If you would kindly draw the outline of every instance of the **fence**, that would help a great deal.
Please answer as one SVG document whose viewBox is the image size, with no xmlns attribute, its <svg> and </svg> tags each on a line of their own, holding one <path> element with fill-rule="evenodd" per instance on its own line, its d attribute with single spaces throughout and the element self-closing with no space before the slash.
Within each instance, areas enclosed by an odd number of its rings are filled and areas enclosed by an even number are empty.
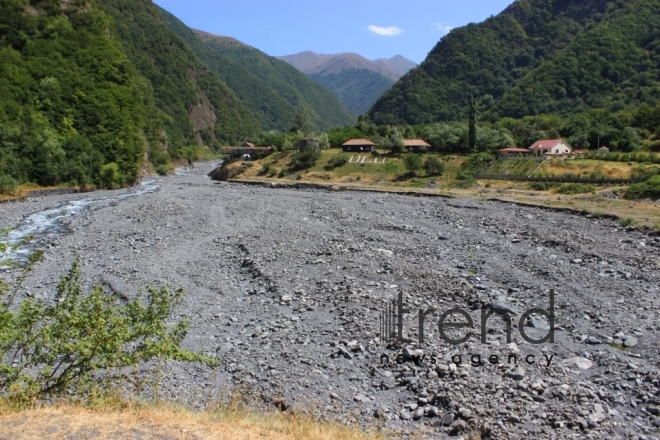
<svg viewBox="0 0 660 440">
<path fill-rule="evenodd" d="M 631 184 L 641 182 L 645 180 L 644 178 L 619 178 L 597 177 L 583 177 L 579 175 L 532 176 L 515 174 L 479 174 L 475 177 L 482 180 L 505 180 L 526 181 L 572 183 L 608 184 Z"/>
</svg>

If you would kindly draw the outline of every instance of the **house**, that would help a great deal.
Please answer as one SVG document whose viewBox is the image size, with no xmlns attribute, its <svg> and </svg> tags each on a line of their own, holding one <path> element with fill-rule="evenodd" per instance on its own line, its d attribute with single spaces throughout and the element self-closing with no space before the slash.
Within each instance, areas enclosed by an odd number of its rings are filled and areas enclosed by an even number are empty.
<svg viewBox="0 0 660 440">
<path fill-rule="evenodd" d="M 552 158 L 552 157 L 568 155 L 572 154 L 572 147 L 562 139 L 554 139 L 550 140 L 541 140 L 532 145 L 529 149 L 533 157 L 541 157 Z"/>
<path fill-rule="evenodd" d="M 299 152 L 304 152 L 310 150 L 317 151 L 315 152 L 320 152 L 320 146 L 319 141 L 316 141 L 312 136 L 308 136 L 303 138 L 299 141 Z"/>
<path fill-rule="evenodd" d="M 248 142 L 244 142 L 241 146 L 241 148 L 255 148 L 255 145 L 252 143 Z"/>
<path fill-rule="evenodd" d="M 375 151 L 376 144 L 366 139 L 352 139 L 341 145 L 344 152 L 371 152 Z"/>
<path fill-rule="evenodd" d="M 607 146 L 603 146 L 598 149 L 598 153 L 609 153 L 610 151 L 610 150 Z"/>
<path fill-rule="evenodd" d="M 408 140 L 404 140 L 404 148 L 409 152 L 414 153 L 427 152 L 430 144 L 421 139 L 412 139 Z"/>
<path fill-rule="evenodd" d="M 528 158 L 531 153 L 530 149 L 523 148 L 519 148 L 512 147 L 498 150 L 498 155 L 500 159 L 510 159 L 517 158 L 515 159 Z"/>
</svg>

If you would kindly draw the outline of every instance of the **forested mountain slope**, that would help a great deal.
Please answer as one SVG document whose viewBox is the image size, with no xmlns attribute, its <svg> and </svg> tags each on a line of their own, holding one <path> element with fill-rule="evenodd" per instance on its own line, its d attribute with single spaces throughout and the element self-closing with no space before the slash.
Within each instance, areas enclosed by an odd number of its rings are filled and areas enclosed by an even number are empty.
<svg viewBox="0 0 660 440">
<path fill-rule="evenodd" d="M 453 30 L 439 42 L 420 66 L 412 70 L 374 104 L 368 114 L 378 123 L 420 123 L 466 119 L 470 95 L 479 101 L 482 117 L 494 120 L 505 116 L 518 117 L 543 113 L 572 114 L 595 108 L 615 110 L 645 102 L 653 105 L 660 100 L 660 0 L 519 0 L 498 15 L 480 23 Z"/>
<path fill-rule="evenodd" d="M 54 185 L 64 182 L 74 182 L 82 185 L 103 184 L 110 186 L 130 183 L 137 180 L 146 140 L 155 152 L 160 149 L 157 138 L 157 112 L 149 82 L 140 76 L 131 61 L 126 57 L 114 32 L 111 18 L 92 3 L 80 7 L 73 2 L 61 5 L 50 1 L 0 0 L 0 116 L 0 177 L 6 182 L 32 182 L 43 185 Z"/>
<path fill-rule="evenodd" d="M 200 141 L 210 144 L 214 142 L 231 143 L 258 132 L 260 126 L 254 116 L 212 70 L 202 62 L 180 37 L 170 30 L 162 18 L 158 7 L 149 0 L 98 0 L 113 17 L 125 51 L 140 73 L 152 83 L 157 107 L 166 115 L 165 124 L 168 144 L 175 147 Z"/>
<path fill-rule="evenodd" d="M 333 127 L 354 124 L 356 118 L 332 93 L 312 80 L 292 66 L 232 38 L 220 37 L 203 32 L 197 31 L 198 37 L 220 56 L 230 59 L 247 69 L 250 73 L 266 82 L 277 94 L 285 99 L 294 109 L 301 106 L 307 107 L 313 122 L 321 130 Z"/>
</svg>

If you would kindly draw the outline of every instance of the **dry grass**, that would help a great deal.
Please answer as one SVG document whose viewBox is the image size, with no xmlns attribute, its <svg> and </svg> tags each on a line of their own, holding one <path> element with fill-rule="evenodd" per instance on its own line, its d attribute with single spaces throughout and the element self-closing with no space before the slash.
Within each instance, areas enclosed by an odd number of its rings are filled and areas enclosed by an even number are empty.
<svg viewBox="0 0 660 440">
<path fill-rule="evenodd" d="M 383 434 L 363 432 L 340 425 L 282 413 L 256 413 L 240 409 L 197 412 L 166 406 L 135 407 L 126 409 L 92 409 L 63 405 L 14 412 L 0 409 L 0 438 L 15 439 L 134 439 L 281 439 L 350 439 L 355 440 L 384 439 Z"/>
<path fill-rule="evenodd" d="M 546 161 L 535 174 L 541 174 L 560 175 L 567 174 L 582 175 L 586 177 L 594 174 L 600 177 L 619 178 L 630 178 L 633 167 L 627 163 L 619 162 L 584 159 L 586 160 Z"/>
</svg>

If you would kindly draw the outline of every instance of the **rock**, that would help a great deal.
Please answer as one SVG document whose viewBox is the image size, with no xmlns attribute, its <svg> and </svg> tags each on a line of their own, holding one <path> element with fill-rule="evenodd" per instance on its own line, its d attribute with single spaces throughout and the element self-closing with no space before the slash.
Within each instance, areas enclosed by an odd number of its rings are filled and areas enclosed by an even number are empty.
<svg viewBox="0 0 660 440">
<path fill-rule="evenodd" d="M 467 423 L 463 420 L 458 419 L 460 420 L 453 421 L 455 422 L 451 425 L 452 431 L 453 432 L 458 433 L 466 431 L 467 427 Z"/>
<path fill-rule="evenodd" d="M 512 315 L 516 315 L 518 312 L 516 308 L 509 304 L 503 301 L 499 300 L 498 300 L 494 302 L 493 302 L 491 306 L 492 310 L 497 313 L 508 313 Z"/>
<path fill-rule="evenodd" d="M 510 423 L 517 424 L 521 423 L 521 418 L 514 414 L 514 415 L 509 416 L 508 421 Z"/>
<path fill-rule="evenodd" d="M 462 418 L 467 419 L 471 418 L 472 414 L 472 411 L 466 408 L 459 408 L 458 413 L 459 411 L 459 414 Z"/>
<path fill-rule="evenodd" d="M 454 415 L 451 413 L 447 413 L 449 414 L 445 414 L 442 418 L 442 425 L 446 426 L 450 426 L 453 424 L 454 420 Z"/>
<path fill-rule="evenodd" d="M 426 416 L 432 418 L 434 417 L 438 417 L 439 413 L 439 411 L 437 407 L 435 406 L 430 406 L 428 409 L 427 413 L 426 411 Z"/>
<path fill-rule="evenodd" d="M 525 376 L 525 371 L 522 367 L 518 366 L 514 370 L 507 373 L 506 372 L 506 376 L 518 381 L 522 380 Z"/>
<path fill-rule="evenodd" d="M 587 344 L 594 345 L 602 344 L 602 342 L 601 340 L 596 338 L 597 337 L 589 336 L 585 341 Z"/>
<path fill-rule="evenodd" d="M 418 408 L 414 413 L 412 417 L 414 420 L 418 420 L 422 418 L 424 415 L 424 409 L 422 408 Z"/>
<path fill-rule="evenodd" d="M 531 315 L 527 320 L 527 325 L 530 327 L 535 328 L 541 330 L 549 330 L 550 328 L 549 324 L 543 319 L 534 315 Z"/>
<path fill-rule="evenodd" d="M 410 413 L 406 410 L 402 410 L 399 415 L 402 420 L 410 420 L 412 417 Z"/>
<path fill-rule="evenodd" d="M 580 357 L 576 357 L 563 360 L 558 363 L 560 367 L 571 368 L 576 367 L 580 369 L 588 369 L 592 367 L 592 362 L 588 359 Z"/>
<path fill-rule="evenodd" d="M 387 256 L 392 256 L 394 255 L 393 251 L 379 248 L 380 249 L 376 249 L 376 252 L 380 253 Z"/>
<path fill-rule="evenodd" d="M 637 338 L 633 337 L 629 337 L 623 341 L 623 345 L 630 348 L 635 347 L 638 343 L 638 342 Z"/>
</svg>

